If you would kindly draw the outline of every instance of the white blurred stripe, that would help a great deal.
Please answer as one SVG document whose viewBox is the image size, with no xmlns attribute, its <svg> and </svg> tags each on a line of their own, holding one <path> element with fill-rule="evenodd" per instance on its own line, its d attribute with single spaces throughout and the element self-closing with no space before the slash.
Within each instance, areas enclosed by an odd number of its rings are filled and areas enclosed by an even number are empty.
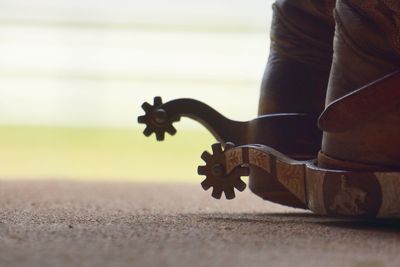
<svg viewBox="0 0 400 267">
<path fill-rule="evenodd" d="M 9 18 L 21 23 L 0 25 L 0 124 L 34 124 L 124 127 L 136 125 L 136 116 L 140 114 L 140 104 L 144 101 L 150 101 L 154 95 L 163 95 L 165 100 L 180 97 L 191 97 L 207 102 L 234 119 L 249 119 L 255 116 L 258 94 L 258 89 L 268 52 L 268 37 L 265 30 L 246 31 L 187 31 L 190 27 L 182 31 L 159 29 L 146 30 L 142 28 L 60 27 L 56 25 L 27 24 L 27 19 L 40 20 L 46 19 L 75 20 L 79 21 L 83 19 L 106 23 L 153 22 L 160 25 L 165 21 L 169 23 L 195 22 L 206 27 L 212 26 L 212 17 L 222 25 L 228 25 L 229 20 L 222 20 L 227 16 L 238 24 L 252 25 L 257 29 L 267 28 L 265 15 L 267 10 L 260 10 L 266 3 L 257 0 L 259 10 L 254 6 L 243 5 L 244 1 L 223 1 L 211 2 L 191 1 L 195 6 L 188 5 L 186 1 L 165 2 L 161 1 L 78 1 L 36 1 L 2 0 L 0 4 L 0 20 Z M 157 17 L 158 12 L 164 16 Z"/>
</svg>

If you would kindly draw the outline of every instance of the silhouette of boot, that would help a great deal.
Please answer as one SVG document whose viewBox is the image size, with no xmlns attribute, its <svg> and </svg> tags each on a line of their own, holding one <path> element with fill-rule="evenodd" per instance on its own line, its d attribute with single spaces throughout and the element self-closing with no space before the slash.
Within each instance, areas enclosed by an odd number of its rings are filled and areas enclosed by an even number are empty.
<svg viewBox="0 0 400 267">
<path fill-rule="evenodd" d="M 259 115 L 275 113 L 305 113 L 320 114 L 324 107 L 326 89 L 328 82 L 333 50 L 334 23 L 333 14 L 335 0 L 277 0 L 273 6 L 273 18 L 271 28 L 271 42 L 270 53 L 262 84 L 259 105 Z M 250 189 L 258 195 L 267 200 L 294 207 L 303 207 L 303 205 L 273 177 L 268 177 L 260 173 L 253 176 L 250 180 Z M 295 158 L 300 155 L 290 155 Z M 321 142 L 317 138 L 314 142 Z"/>
</svg>

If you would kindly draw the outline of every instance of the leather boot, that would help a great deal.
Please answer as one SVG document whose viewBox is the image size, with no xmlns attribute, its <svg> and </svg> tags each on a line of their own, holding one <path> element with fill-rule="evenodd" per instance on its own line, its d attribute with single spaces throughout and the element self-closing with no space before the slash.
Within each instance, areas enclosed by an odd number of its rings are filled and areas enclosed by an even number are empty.
<svg viewBox="0 0 400 267">
<path fill-rule="evenodd" d="M 324 107 L 326 89 L 328 82 L 332 59 L 334 28 L 333 10 L 335 5 L 335 0 L 277 0 L 273 6 L 273 18 L 271 28 L 271 38 L 270 53 L 261 88 L 259 107 L 259 115 L 274 113 L 286 113 L 291 112 L 320 114 Z"/>
<path fill-rule="evenodd" d="M 341 125 L 340 116 L 332 116 L 328 119 L 326 114 L 340 105 L 340 102 L 347 101 L 353 97 L 357 103 L 362 103 L 363 99 L 357 99 L 354 94 L 358 90 L 370 90 L 368 84 L 390 73 L 400 69 L 400 0 L 373 0 L 369 1 L 353 0 L 338 0 L 335 9 L 336 28 L 334 42 L 334 56 L 327 94 L 326 103 L 327 107 L 320 119 L 320 126 L 324 132 L 321 152 L 318 158 L 318 165 L 325 168 L 355 170 L 400 170 L 400 107 L 398 103 L 386 107 L 384 112 L 378 114 L 378 109 L 374 108 L 375 116 L 367 115 L 367 111 L 349 109 L 349 113 L 354 111 L 361 121 L 339 130 L 326 126 L 333 123 L 328 120 L 337 120 L 336 124 Z M 385 89 L 383 85 L 378 93 L 385 94 Z M 386 102 L 380 105 L 385 106 Z"/>
<path fill-rule="evenodd" d="M 278 113 L 305 113 L 320 114 L 324 107 L 326 89 L 328 82 L 333 50 L 334 23 L 333 12 L 336 0 L 277 0 L 273 6 L 273 18 L 271 28 L 271 43 L 269 57 L 262 83 L 259 105 L 259 115 Z M 271 177 L 266 177 L 263 173 L 257 174 L 255 170 L 249 181 L 249 188 L 256 194 L 267 200 L 294 207 L 303 207 L 303 204 L 275 179 Z M 289 155 L 300 160 L 299 155 Z M 320 139 L 314 141 L 320 146 Z M 281 147 L 274 147 L 281 152 Z"/>
</svg>

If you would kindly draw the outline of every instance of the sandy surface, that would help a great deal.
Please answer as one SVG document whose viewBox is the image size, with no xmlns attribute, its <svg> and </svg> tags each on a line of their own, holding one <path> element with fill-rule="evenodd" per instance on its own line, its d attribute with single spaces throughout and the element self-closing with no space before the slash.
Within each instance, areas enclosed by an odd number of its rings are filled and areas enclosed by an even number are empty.
<svg viewBox="0 0 400 267">
<path fill-rule="evenodd" d="M 182 266 L 230 266 L 350 266 L 361 267 L 384 266 L 400 266 L 400 222 L 392 221 L 370 222 L 323 218 L 298 210 L 286 208 L 263 201 L 248 192 L 240 194 L 234 201 L 215 201 L 198 186 L 186 185 L 162 185 L 119 183 L 44 182 L 0 182 L 0 266 Z"/>
</svg>

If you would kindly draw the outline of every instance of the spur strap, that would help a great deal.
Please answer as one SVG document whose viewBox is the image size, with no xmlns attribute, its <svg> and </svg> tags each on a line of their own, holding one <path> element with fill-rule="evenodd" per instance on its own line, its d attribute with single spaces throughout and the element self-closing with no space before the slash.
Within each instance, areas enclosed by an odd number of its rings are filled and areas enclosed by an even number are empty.
<svg viewBox="0 0 400 267">
<path fill-rule="evenodd" d="M 361 88 L 338 99 L 329 104 L 322 113 L 319 119 L 319 128 L 327 132 L 343 132 L 354 128 L 360 125 L 364 124 L 373 119 L 378 118 L 390 111 L 393 107 L 397 107 L 400 103 L 400 70 L 398 70 Z"/>
</svg>

